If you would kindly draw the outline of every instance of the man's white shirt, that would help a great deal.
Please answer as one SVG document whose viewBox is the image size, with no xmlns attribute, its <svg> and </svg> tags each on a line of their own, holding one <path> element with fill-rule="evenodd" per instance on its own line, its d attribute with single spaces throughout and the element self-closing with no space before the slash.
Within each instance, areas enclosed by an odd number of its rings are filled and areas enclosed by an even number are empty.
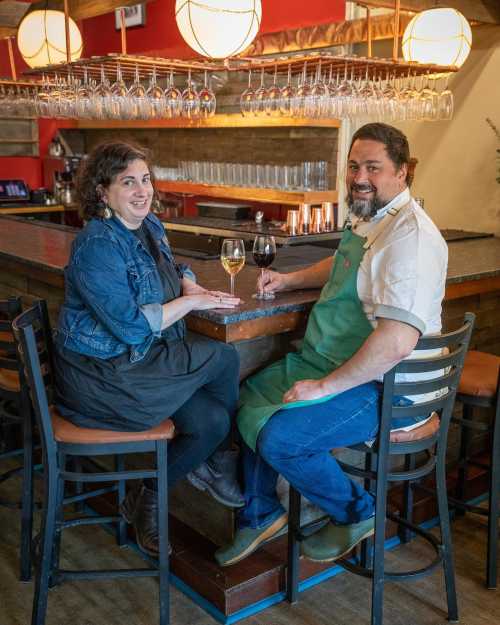
<svg viewBox="0 0 500 625">
<path fill-rule="evenodd" d="M 422 208 L 411 197 L 407 188 L 379 211 L 369 222 L 353 217 L 352 229 L 355 234 L 365 237 L 373 230 L 390 209 L 399 209 L 398 213 L 391 218 L 364 255 L 357 275 L 357 292 L 365 313 L 371 324 L 376 328 L 378 319 L 385 318 L 403 322 L 415 327 L 423 335 L 438 334 L 441 330 L 442 301 L 444 297 L 448 257 L 447 245 L 438 229 Z M 396 381 L 415 380 L 422 376 L 401 374 Z M 427 350 L 412 353 L 411 358 L 428 356 L 432 353 Z M 409 397 L 416 402 L 432 399 L 429 395 Z"/>
</svg>

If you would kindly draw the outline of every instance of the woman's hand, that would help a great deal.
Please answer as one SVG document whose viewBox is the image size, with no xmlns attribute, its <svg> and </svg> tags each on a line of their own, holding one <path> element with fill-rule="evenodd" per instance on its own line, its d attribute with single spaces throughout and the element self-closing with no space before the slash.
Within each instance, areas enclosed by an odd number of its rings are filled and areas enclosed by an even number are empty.
<svg viewBox="0 0 500 625">
<path fill-rule="evenodd" d="M 203 291 L 205 292 L 184 296 L 190 300 L 191 310 L 207 310 L 221 308 L 219 309 L 235 308 L 243 301 L 238 298 L 226 293 L 217 291 Z"/>
<path fill-rule="evenodd" d="M 244 302 L 241 299 L 232 297 L 229 293 L 221 291 L 214 291 L 206 289 L 201 286 L 195 282 L 187 278 L 183 278 L 182 283 L 182 295 L 184 296 L 210 294 L 217 298 L 220 303 L 221 299 L 225 301 L 229 299 L 233 300 L 237 300 L 238 304 Z"/>
<path fill-rule="evenodd" d="M 319 399 L 327 395 L 331 394 L 324 386 L 323 380 L 317 380 L 307 379 L 296 382 L 283 396 L 283 402 L 288 403 L 300 401 Z"/>
<path fill-rule="evenodd" d="M 286 290 L 287 286 L 286 274 L 282 274 L 275 271 L 267 270 L 263 271 L 262 276 L 260 273 L 257 282 L 257 288 L 258 292 L 273 292 Z"/>
<path fill-rule="evenodd" d="M 183 277 L 182 280 L 182 295 L 192 295 L 199 294 L 207 292 L 204 288 L 189 278 Z"/>
</svg>

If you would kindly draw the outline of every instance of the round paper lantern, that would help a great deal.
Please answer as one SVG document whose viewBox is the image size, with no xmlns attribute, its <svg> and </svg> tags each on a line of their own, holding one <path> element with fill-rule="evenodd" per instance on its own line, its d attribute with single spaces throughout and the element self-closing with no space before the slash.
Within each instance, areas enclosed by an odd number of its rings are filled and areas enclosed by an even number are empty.
<svg viewBox="0 0 500 625">
<path fill-rule="evenodd" d="M 176 19 L 181 35 L 189 46 L 198 53 L 211 58 L 225 58 L 236 55 L 249 46 L 259 31 L 262 11 L 261 0 L 176 0 Z"/>
<path fill-rule="evenodd" d="M 66 62 L 65 17 L 63 12 L 51 10 L 38 10 L 27 14 L 20 23 L 17 34 L 17 44 L 23 58 L 31 68 Z M 74 20 L 69 17 L 70 48 L 72 61 L 77 60 L 81 56 L 83 44 L 81 34 Z"/>
<path fill-rule="evenodd" d="M 470 51 L 472 40 L 471 28 L 467 20 L 459 11 L 449 8 L 437 8 L 424 11 L 414 16 L 407 26 L 403 35 L 402 46 L 403 56 L 406 61 L 415 61 L 425 64 L 433 64 L 455 66 L 460 67 L 465 61 Z"/>
</svg>

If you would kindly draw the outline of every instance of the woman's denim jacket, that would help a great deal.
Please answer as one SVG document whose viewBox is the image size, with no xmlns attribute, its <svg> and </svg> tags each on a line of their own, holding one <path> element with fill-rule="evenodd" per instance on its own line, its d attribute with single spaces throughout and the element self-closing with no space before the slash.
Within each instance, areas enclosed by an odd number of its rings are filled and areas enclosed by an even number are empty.
<svg viewBox="0 0 500 625">
<path fill-rule="evenodd" d="M 140 360 L 144 357 L 155 337 L 161 336 L 162 307 L 163 289 L 155 261 L 136 236 L 116 217 L 107 220 L 92 219 L 78 235 L 73 242 L 69 264 L 65 269 L 65 300 L 60 312 L 58 327 L 55 334 L 57 344 L 84 355 L 104 359 L 108 359 L 129 351 L 131 363 Z M 175 262 L 167 240 L 163 226 L 156 216 L 150 213 L 145 219 L 145 223 L 159 245 L 160 249 L 170 262 Z M 194 280 L 194 275 L 187 266 L 178 266 L 181 275 Z"/>
</svg>

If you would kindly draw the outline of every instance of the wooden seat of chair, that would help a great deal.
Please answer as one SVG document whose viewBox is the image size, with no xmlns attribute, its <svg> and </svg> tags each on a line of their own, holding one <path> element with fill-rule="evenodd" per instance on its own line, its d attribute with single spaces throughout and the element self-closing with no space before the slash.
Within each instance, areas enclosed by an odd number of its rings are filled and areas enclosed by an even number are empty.
<svg viewBox="0 0 500 625">
<path fill-rule="evenodd" d="M 466 356 L 464 366 L 458 389 L 458 394 L 486 397 L 493 397 L 496 393 L 499 372 L 500 370 L 500 357 L 495 355 L 483 352 L 470 350 Z"/>
<path fill-rule="evenodd" d="M 19 375 L 17 371 L 6 369 L 0 369 L 0 389 L 4 389 L 13 392 L 19 392 L 20 390 Z"/>
<path fill-rule="evenodd" d="M 439 416 L 434 412 L 429 419 L 420 425 L 408 431 L 402 430 L 393 430 L 390 434 L 390 442 L 395 443 L 411 442 L 432 437 L 438 432 L 440 421 Z"/>
<path fill-rule="evenodd" d="M 52 424 L 55 440 L 64 443 L 87 444 L 104 444 L 137 442 L 142 441 L 169 440 L 174 438 L 175 432 L 175 427 L 173 421 L 167 418 L 159 425 L 144 431 L 118 431 L 94 428 L 85 428 L 77 426 L 62 417 L 53 405 L 51 409 Z"/>
</svg>

